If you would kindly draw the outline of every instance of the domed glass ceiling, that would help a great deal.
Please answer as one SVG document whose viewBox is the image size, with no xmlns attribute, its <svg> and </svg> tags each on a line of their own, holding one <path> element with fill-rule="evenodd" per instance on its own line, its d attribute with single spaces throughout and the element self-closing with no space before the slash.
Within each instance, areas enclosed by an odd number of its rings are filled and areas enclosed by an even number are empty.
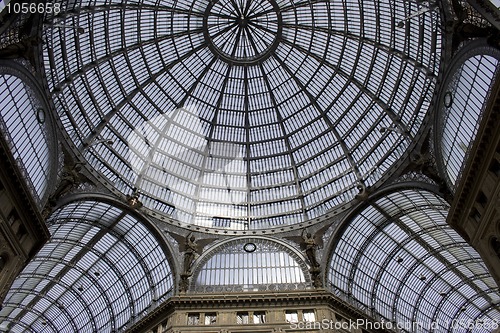
<svg viewBox="0 0 500 333">
<path fill-rule="evenodd" d="M 87 166 L 102 175 L 111 186 L 128 196 L 136 187 L 146 209 L 163 213 L 184 222 L 209 227 L 236 229 L 258 229 L 301 222 L 318 217 L 337 206 L 352 200 L 360 187 L 373 186 L 405 152 L 415 138 L 429 107 L 441 56 L 440 16 L 438 11 L 430 10 L 420 15 L 411 15 L 425 8 L 426 2 L 398 1 L 307 1 L 271 0 L 167 1 L 69 2 L 61 13 L 49 19 L 44 31 L 44 61 L 49 87 L 66 133 L 88 162 Z"/>
</svg>

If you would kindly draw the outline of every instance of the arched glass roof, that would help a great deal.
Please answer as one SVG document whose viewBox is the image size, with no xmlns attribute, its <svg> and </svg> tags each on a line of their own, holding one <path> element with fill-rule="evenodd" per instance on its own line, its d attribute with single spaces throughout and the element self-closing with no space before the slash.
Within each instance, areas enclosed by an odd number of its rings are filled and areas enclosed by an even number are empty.
<svg viewBox="0 0 500 333">
<path fill-rule="evenodd" d="M 420 15 L 411 15 L 426 8 L 427 2 L 399 1 L 292 1 L 288 0 L 240 1 L 149 1 L 71 1 L 64 4 L 60 14 L 47 18 L 44 33 L 43 57 L 49 89 L 65 131 L 72 142 L 81 150 L 90 167 L 105 177 L 105 182 L 127 195 L 137 188 L 145 207 L 174 217 L 180 221 L 208 227 L 231 229 L 258 229 L 301 222 L 320 216 L 334 207 L 351 201 L 358 191 L 356 186 L 373 186 L 402 155 L 414 140 L 428 110 L 440 65 L 441 51 L 441 22 L 438 10 L 429 10 Z"/>
<path fill-rule="evenodd" d="M 414 322 L 423 326 L 406 328 L 407 332 L 430 332 L 430 324 L 436 324 L 436 332 L 454 331 L 463 332 L 463 327 L 451 323 L 466 323 L 471 321 L 475 323 L 472 332 L 490 332 L 489 328 L 500 320 L 500 294 L 497 286 L 477 252 L 470 247 L 446 222 L 448 204 L 434 194 L 423 190 L 402 190 L 385 196 L 375 201 L 352 220 L 346 228 L 334 249 L 329 262 L 327 275 L 331 289 L 356 304 L 364 304 L 365 310 L 371 315 L 402 325 Z"/>
<path fill-rule="evenodd" d="M 478 48 L 486 54 L 473 54 L 462 63 L 453 75 L 444 93 L 443 100 L 444 106 L 442 110 L 440 132 L 441 138 L 440 151 L 446 174 L 445 178 L 449 186 L 453 189 L 455 188 L 466 159 L 467 154 L 472 146 L 478 130 L 481 117 L 483 111 L 498 73 L 498 67 L 500 56 L 497 51 L 492 54 L 495 50 L 488 47 Z M 479 52 L 474 49 L 474 53 Z"/>
<path fill-rule="evenodd" d="M 51 172 L 55 167 L 53 159 L 55 155 L 54 151 L 52 134 L 46 122 L 47 112 L 43 104 L 38 98 L 27 77 L 21 73 L 16 73 L 12 68 L 4 67 L 3 62 L 0 66 L 0 129 L 10 149 L 14 158 L 18 162 L 18 166 L 26 179 L 27 184 L 39 206 L 43 206 L 43 202 L 48 196 L 47 190 L 50 190 Z"/>
<path fill-rule="evenodd" d="M 283 244 L 268 239 L 238 239 L 220 245 L 205 257 L 201 261 L 193 276 L 191 290 L 199 292 L 232 292 L 249 291 L 302 290 L 311 286 L 309 274 L 305 274 L 307 267 L 304 261 L 300 259 L 299 255 Z"/>
<path fill-rule="evenodd" d="M 70 203 L 56 211 L 48 221 L 51 238 L 36 255 L 15 280 L 3 304 L 3 308 L 0 312 L 0 328 L 8 328 L 10 332 L 116 332 L 122 330 L 128 322 L 145 314 L 150 307 L 158 304 L 173 294 L 173 277 L 168 261 L 158 242 L 147 228 L 139 220 L 120 209 L 104 203 L 88 201 Z"/>
</svg>

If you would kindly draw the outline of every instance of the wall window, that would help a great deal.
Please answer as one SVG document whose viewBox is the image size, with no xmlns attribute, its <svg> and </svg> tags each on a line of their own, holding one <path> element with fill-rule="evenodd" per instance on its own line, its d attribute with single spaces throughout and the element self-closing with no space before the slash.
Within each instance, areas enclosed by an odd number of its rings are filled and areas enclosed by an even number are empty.
<svg viewBox="0 0 500 333">
<path fill-rule="evenodd" d="M 237 312 L 236 317 L 237 324 L 247 324 L 251 323 L 256 324 L 261 324 L 266 322 L 266 313 L 265 311 L 261 311 L 249 312 L 243 311 L 241 312 Z M 252 318 L 252 322 L 250 322 L 250 318 Z"/>
<path fill-rule="evenodd" d="M 9 145 L 13 156 L 19 164 L 29 187 L 39 203 L 46 198 L 51 171 L 51 158 L 54 158 L 49 147 L 50 138 L 47 130 L 46 115 L 47 111 L 39 100 L 37 95 L 28 82 L 19 77 L 3 73 L 4 69 L 0 68 L 0 131 Z"/>
<path fill-rule="evenodd" d="M 187 325 L 199 325 L 200 321 L 200 314 L 198 313 L 190 313 L 192 314 L 188 314 L 187 323 Z"/>
<path fill-rule="evenodd" d="M 486 104 L 490 96 L 492 87 L 498 75 L 498 70 L 500 55 L 497 51 L 481 44 L 476 44 L 474 49 L 477 54 L 466 53 L 458 58 L 467 58 L 457 67 L 451 69 L 450 77 L 446 84 L 446 89 L 442 98 L 442 109 L 440 119 L 442 127 L 437 129 L 440 138 L 437 152 L 445 174 L 445 179 L 449 187 L 455 191 L 469 152 L 475 140 Z"/>
<path fill-rule="evenodd" d="M 316 320 L 316 318 L 314 310 L 304 310 L 303 313 L 303 321 L 308 322 L 315 322 Z"/>
<path fill-rule="evenodd" d="M 289 310 L 285 312 L 285 318 L 287 322 L 292 323 L 297 323 L 298 321 L 298 312 L 294 310 Z"/>
<path fill-rule="evenodd" d="M 196 285 L 193 290 L 201 293 L 218 291 L 223 292 L 232 291 L 237 292 L 266 290 L 270 285 L 279 286 L 280 290 L 291 290 L 299 288 L 305 288 L 308 283 L 304 274 L 306 268 L 296 254 L 282 244 L 267 240 L 259 239 L 239 239 L 224 244 L 219 247 L 216 253 L 210 255 L 195 274 L 196 278 Z M 247 244 L 251 244 L 256 247 L 250 250 Z"/>
<path fill-rule="evenodd" d="M 217 318 L 217 317 L 216 313 L 206 313 L 205 315 L 205 319 L 204 321 L 205 325 L 212 325 L 216 324 Z"/>
<path fill-rule="evenodd" d="M 249 322 L 249 316 L 248 312 L 237 312 L 237 324 L 248 324 Z"/>
<path fill-rule="evenodd" d="M 265 312 L 261 311 L 257 311 L 253 313 L 253 323 L 256 324 L 261 324 L 266 322 L 266 316 Z"/>
</svg>

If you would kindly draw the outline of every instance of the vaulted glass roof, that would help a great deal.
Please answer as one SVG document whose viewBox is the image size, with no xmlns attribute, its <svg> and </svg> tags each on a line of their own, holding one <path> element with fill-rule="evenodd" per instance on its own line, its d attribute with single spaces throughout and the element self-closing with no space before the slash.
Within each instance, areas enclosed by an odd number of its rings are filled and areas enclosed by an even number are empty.
<svg viewBox="0 0 500 333">
<path fill-rule="evenodd" d="M 115 332 L 123 330 L 126 325 L 146 314 L 151 309 L 173 295 L 174 285 L 172 271 L 161 245 L 141 221 L 123 210 L 101 202 L 83 201 L 69 204 L 56 211 L 49 219 L 51 238 L 34 257 L 15 280 L 3 303 L 0 313 L 0 330 L 11 332 Z"/>
<path fill-rule="evenodd" d="M 10 73 L 4 67 L 0 67 L 0 106 L 0 129 L 11 150 L 13 157 L 16 161 L 36 202 L 41 206 L 43 201 L 48 197 L 49 183 L 53 161 L 50 161 L 50 133 L 45 123 L 46 111 L 37 99 L 32 87 L 28 86 L 27 79 L 23 81 L 24 76 L 19 77 Z"/>
<path fill-rule="evenodd" d="M 468 328 L 473 332 L 490 332 L 500 320 L 499 302 L 500 296 L 497 285 L 477 252 L 445 222 L 449 206 L 443 199 L 425 190 L 401 190 L 380 198 L 359 213 L 344 230 L 331 255 L 327 275 L 329 286 L 335 293 L 364 309 L 370 315 L 391 322 L 395 326 L 416 323 L 414 327 L 400 326 L 405 332 L 430 332 L 433 324 L 436 332 L 463 331 Z M 474 323 L 465 328 L 459 323 Z"/>
<path fill-rule="evenodd" d="M 268 0 L 166 1 L 65 1 L 62 13 L 47 18 L 44 33 L 43 58 L 50 91 L 67 137 L 82 153 L 90 169 L 104 179 L 104 183 L 126 195 L 137 189 L 144 207 L 190 224 L 225 229 L 258 229 L 297 223 L 318 217 L 340 205 L 350 202 L 361 188 L 375 185 L 403 154 L 414 140 L 428 110 L 440 67 L 441 47 L 440 11 L 426 8 L 427 2 L 397 1 L 312 1 Z"/>
</svg>

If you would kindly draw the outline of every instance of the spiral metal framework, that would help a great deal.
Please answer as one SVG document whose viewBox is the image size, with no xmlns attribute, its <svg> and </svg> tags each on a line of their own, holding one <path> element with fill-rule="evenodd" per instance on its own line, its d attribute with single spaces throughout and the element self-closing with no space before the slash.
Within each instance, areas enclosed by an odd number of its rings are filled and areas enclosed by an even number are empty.
<svg viewBox="0 0 500 333">
<path fill-rule="evenodd" d="M 49 88 L 65 131 L 75 146 L 81 149 L 91 168 L 106 180 L 107 184 L 125 195 L 137 188 L 146 208 L 188 224 L 236 230 L 265 228 L 293 224 L 313 219 L 352 200 L 361 188 L 376 185 L 415 140 L 429 107 L 440 65 L 441 47 L 440 16 L 438 11 L 430 10 L 417 17 L 405 20 L 411 14 L 426 7 L 426 3 L 382 1 L 229 1 L 182 1 L 152 2 L 64 2 L 62 14 L 49 18 L 44 32 L 44 62 Z M 104 139 L 114 140 L 114 145 L 96 144 Z"/>
</svg>

